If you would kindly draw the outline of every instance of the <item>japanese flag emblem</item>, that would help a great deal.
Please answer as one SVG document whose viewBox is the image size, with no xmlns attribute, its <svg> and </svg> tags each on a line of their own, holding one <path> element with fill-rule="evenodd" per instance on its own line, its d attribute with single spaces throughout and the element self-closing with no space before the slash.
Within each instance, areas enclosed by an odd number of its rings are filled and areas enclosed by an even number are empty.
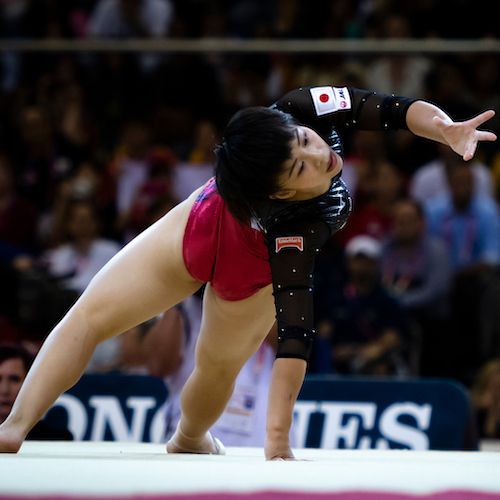
<svg viewBox="0 0 500 500">
<path fill-rule="evenodd" d="M 309 89 L 317 116 L 320 116 L 332 113 L 341 110 L 346 110 L 351 109 L 351 101 L 349 92 L 346 87 L 336 87 L 324 86 L 322 87 L 313 87 Z"/>
</svg>

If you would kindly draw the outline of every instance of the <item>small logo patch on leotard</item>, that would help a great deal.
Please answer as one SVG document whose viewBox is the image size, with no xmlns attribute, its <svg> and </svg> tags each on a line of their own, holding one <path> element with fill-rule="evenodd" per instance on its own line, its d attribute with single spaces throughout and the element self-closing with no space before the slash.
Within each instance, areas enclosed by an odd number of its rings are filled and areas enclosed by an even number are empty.
<svg viewBox="0 0 500 500">
<path fill-rule="evenodd" d="M 304 240 L 302 236 L 292 236 L 288 237 L 280 237 L 276 238 L 276 253 L 279 253 L 282 249 L 287 248 L 295 248 L 300 251 L 304 251 Z"/>
</svg>

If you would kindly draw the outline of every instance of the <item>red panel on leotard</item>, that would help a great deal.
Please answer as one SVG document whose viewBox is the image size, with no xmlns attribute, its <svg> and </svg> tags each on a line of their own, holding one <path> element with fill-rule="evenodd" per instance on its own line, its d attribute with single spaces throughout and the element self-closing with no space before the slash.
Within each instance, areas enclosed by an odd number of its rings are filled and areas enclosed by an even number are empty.
<svg viewBox="0 0 500 500">
<path fill-rule="evenodd" d="M 218 296 L 226 300 L 234 301 L 246 298 L 272 282 L 270 265 L 268 259 L 268 252 L 262 232 L 241 224 L 233 218 L 216 189 L 215 180 L 211 179 L 197 198 L 192 208 L 186 227 L 183 244 L 184 261 L 188 271 L 195 278 L 204 282 L 209 282 Z"/>
</svg>

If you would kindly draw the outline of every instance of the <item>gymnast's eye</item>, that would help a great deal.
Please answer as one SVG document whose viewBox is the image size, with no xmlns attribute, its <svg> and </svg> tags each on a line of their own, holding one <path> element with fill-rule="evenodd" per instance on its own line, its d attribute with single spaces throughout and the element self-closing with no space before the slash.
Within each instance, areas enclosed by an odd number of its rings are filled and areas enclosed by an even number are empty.
<svg viewBox="0 0 500 500">
<path fill-rule="evenodd" d="M 302 162 L 298 173 L 297 175 L 299 175 L 297 176 L 301 175 L 301 174 L 305 168 L 305 164 L 306 163 Z"/>
<path fill-rule="evenodd" d="M 304 133 L 304 146 L 307 146 L 308 142 L 308 137 L 306 133 Z"/>
</svg>

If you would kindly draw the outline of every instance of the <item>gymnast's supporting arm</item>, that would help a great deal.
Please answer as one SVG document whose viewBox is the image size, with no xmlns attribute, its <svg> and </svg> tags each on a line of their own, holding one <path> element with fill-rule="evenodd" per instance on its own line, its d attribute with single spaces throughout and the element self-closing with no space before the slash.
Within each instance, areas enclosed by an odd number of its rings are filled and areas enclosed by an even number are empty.
<svg viewBox="0 0 500 500">
<path fill-rule="evenodd" d="M 266 429 L 267 434 L 265 446 L 265 456 L 266 460 L 293 460 L 294 456 L 290 447 L 289 440 L 289 434 L 292 423 L 294 406 L 304 380 L 307 364 L 305 360 L 296 358 L 279 358 L 275 360 L 270 382 Z"/>
</svg>

